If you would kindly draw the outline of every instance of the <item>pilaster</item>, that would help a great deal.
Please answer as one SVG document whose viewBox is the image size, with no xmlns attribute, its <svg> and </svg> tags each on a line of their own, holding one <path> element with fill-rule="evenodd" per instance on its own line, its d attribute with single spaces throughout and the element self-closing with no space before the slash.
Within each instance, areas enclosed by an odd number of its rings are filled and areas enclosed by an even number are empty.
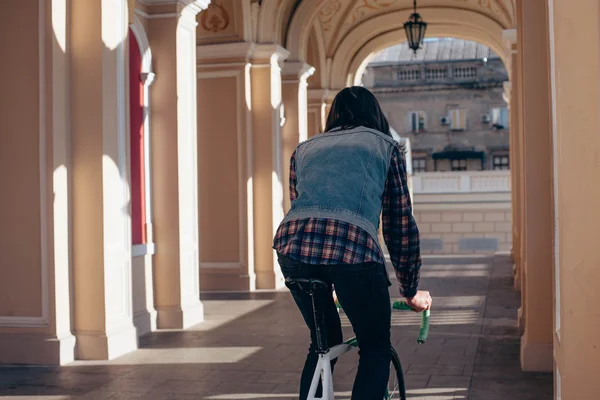
<svg viewBox="0 0 600 400">
<path fill-rule="evenodd" d="M 208 5 L 208 1 L 149 1 L 148 33 L 157 80 L 153 85 L 152 96 L 152 176 L 154 218 L 153 225 L 155 241 L 158 249 L 154 257 L 155 304 L 157 311 L 157 327 L 165 329 L 182 329 L 196 324 L 203 320 L 203 307 L 200 301 L 198 226 L 198 187 L 196 57 L 196 14 Z"/>
</svg>

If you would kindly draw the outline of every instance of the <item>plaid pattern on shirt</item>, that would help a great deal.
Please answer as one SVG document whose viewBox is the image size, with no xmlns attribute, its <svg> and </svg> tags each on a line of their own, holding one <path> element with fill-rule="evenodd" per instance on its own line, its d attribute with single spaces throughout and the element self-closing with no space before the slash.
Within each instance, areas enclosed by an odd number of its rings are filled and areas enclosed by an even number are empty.
<svg viewBox="0 0 600 400">
<path fill-rule="evenodd" d="M 378 262 L 384 264 L 384 257 L 380 248 L 375 239 L 361 228 L 349 223 L 333 219 L 319 218 L 306 218 L 281 224 L 276 233 L 273 248 L 281 254 L 308 264 L 326 265 L 347 264 L 356 264 L 368 262 Z M 421 266 L 419 232 L 412 213 L 412 206 L 406 178 L 406 161 L 402 150 L 397 143 L 392 156 L 383 197 L 382 211 L 383 233 L 403 296 L 412 297 L 416 293 L 419 282 L 419 271 Z M 297 198 L 296 182 L 295 151 L 290 160 L 290 198 L 292 202 Z"/>
</svg>

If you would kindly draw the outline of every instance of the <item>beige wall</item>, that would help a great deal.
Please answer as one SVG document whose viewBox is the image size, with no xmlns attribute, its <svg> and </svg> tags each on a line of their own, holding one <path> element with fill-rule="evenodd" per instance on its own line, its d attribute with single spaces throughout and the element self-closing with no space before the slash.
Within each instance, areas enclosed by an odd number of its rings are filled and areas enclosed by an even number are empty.
<svg viewBox="0 0 600 400">
<path fill-rule="evenodd" d="M 199 127 L 198 144 L 199 178 L 199 196 L 200 212 L 199 216 L 200 232 L 209 233 L 200 235 L 200 261 L 218 263 L 240 263 L 240 238 L 239 231 L 242 224 L 240 212 L 240 192 L 238 163 L 233 158 L 242 151 L 238 133 L 239 125 L 243 123 L 237 106 L 244 94 L 238 90 L 239 80 L 243 79 L 244 69 L 239 69 L 237 74 L 230 76 L 198 79 L 198 123 Z"/>
<path fill-rule="evenodd" d="M 200 284 L 202 291 L 211 290 L 253 290 L 256 286 L 250 233 L 253 221 L 252 199 L 251 154 L 252 137 L 249 71 L 246 66 L 251 45 L 242 43 L 240 47 L 227 45 L 198 46 L 197 88 L 198 96 L 198 168 L 199 218 Z"/>
<path fill-rule="evenodd" d="M 0 185 L 3 189 L 0 199 L 0 317 L 40 317 L 42 312 L 41 277 L 41 257 L 40 155 L 40 86 L 39 31 L 29 22 L 38 20 L 38 1 L 25 2 L 16 0 L 0 2 L 0 37 L 18 38 L 20 43 L 17 47 L 12 40 L 0 40 L 0 85 L 2 92 L 11 96 L 0 96 L 0 172 Z M 22 293 L 27 293 L 27 298 L 24 302 Z"/>
</svg>

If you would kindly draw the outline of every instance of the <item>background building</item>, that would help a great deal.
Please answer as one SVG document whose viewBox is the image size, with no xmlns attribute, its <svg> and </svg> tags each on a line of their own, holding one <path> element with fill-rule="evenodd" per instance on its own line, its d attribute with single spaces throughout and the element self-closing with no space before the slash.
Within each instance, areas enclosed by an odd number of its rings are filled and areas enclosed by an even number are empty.
<svg viewBox="0 0 600 400">
<path fill-rule="evenodd" d="M 363 84 L 375 93 L 392 127 L 403 137 L 409 138 L 412 144 L 412 161 L 413 173 L 440 171 L 509 170 L 509 118 L 507 105 L 504 97 L 504 85 L 508 80 L 508 73 L 500 57 L 485 45 L 460 39 L 443 38 L 439 39 L 426 39 L 422 49 L 415 55 L 405 43 L 387 48 L 372 57 L 363 75 Z"/>
</svg>

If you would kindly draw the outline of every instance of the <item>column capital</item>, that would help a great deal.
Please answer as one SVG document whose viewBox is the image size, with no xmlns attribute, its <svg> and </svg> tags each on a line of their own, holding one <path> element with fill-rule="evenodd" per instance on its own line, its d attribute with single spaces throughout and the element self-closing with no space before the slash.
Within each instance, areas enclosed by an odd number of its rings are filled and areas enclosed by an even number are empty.
<svg viewBox="0 0 600 400">
<path fill-rule="evenodd" d="M 281 65 L 289 56 L 290 52 L 284 48 L 279 45 L 275 44 L 255 44 L 252 50 L 251 55 L 252 60 L 258 62 L 262 61 L 277 62 Z"/>
<path fill-rule="evenodd" d="M 261 64 L 276 62 L 280 64 L 289 56 L 289 52 L 284 48 L 278 45 L 272 44 L 258 44 L 250 42 L 232 42 L 229 43 L 202 45 L 197 46 L 197 60 L 202 64 L 216 61 L 223 62 L 232 62 L 236 61 L 245 62 L 254 62 Z"/>
<path fill-rule="evenodd" d="M 322 102 L 331 103 L 336 95 L 339 91 L 334 89 L 325 89 L 322 88 L 318 89 L 308 89 L 308 96 L 309 102 Z"/>
<path fill-rule="evenodd" d="M 185 12 L 194 16 L 209 7 L 211 0 L 137 0 L 148 7 L 148 13 L 142 13 L 144 17 L 151 19 L 175 17 L 178 17 Z"/>
<path fill-rule="evenodd" d="M 284 78 L 284 83 L 289 82 L 299 82 L 304 81 L 314 74 L 315 68 L 307 63 L 299 61 L 285 61 L 282 71 L 282 75 Z"/>
<path fill-rule="evenodd" d="M 510 101 L 512 93 L 512 85 L 510 81 L 507 81 L 503 83 L 503 87 L 504 91 L 503 96 L 504 101 L 509 105 L 510 105 Z"/>
<path fill-rule="evenodd" d="M 232 42 L 229 43 L 202 45 L 197 46 L 197 61 L 201 63 L 206 63 L 217 60 L 222 61 L 230 61 L 239 60 L 245 62 L 247 62 L 252 52 L 255 45 L 250 42 Z"/>
<path fill-rule="evenodd" d="M 505 47 L 505 48 L 507 55 L 511 55 L 516 53 L 517 51 L 517 32 L 516 28 L 512 28 L 514 29 L 507 29 L 503 31 L 503 40 Z"/>
</svg>

